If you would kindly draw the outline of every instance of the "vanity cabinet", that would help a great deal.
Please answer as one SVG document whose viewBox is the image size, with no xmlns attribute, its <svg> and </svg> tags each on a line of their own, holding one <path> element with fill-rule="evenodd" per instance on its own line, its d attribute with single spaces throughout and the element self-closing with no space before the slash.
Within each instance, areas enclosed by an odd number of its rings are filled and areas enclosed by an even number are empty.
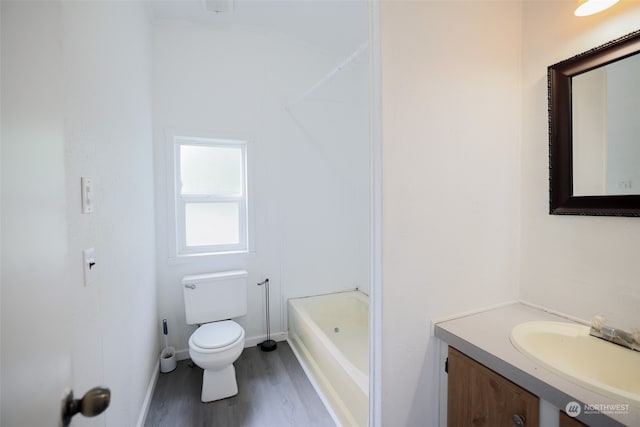
<svg viewBox="0 0 640 427">
<path fill-rule="evenodd" d="M 559 421 L 559 427 L 587 427 L 587 425 L 569 416 L 564 412 L 560 410 Z"/>
<path fill-rule="evenodd" d="M 515 426 L 538 427 L 539 423 L 539 398 L 453 348 L 449 346 L 448 357 L 448 427 L 511 427 Z"/>
</svg>

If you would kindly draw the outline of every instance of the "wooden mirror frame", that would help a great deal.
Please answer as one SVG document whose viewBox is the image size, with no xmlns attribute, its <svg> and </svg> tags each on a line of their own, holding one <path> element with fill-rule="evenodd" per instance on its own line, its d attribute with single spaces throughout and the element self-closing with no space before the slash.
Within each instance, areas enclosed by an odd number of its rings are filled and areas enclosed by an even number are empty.
<svg viewBox="0 0 640 427">
<path fill-rule="evenodd" d="M 640 52 L 640 30 L 548 67 L 549 143 L 549 176 L 550 214 L 557 215 L 640 216 L 640 195 L 580 196 L 573 196 L 573 163 L 572 146 L 573 142 L 572 117 L 572 77 L 630 56 Z"/>
</svg>

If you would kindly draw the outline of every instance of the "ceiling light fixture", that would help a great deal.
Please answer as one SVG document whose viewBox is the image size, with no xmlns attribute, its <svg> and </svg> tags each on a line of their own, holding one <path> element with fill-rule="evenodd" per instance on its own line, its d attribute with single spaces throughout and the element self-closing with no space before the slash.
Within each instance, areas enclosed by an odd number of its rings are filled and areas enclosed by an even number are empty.
<svg viewBox="0 0 640 427">
<path fill-rule="evenodd" d="M 221 13 L 225 13 L 232 12 L 234 8 L 234 0 L 201 0 L 204 10 L 208 12 Z"/>
<path fill-rule="evenodd" d="M 592 15 L 600 12 L 611 7 L 616 4 L 620 0 L 579 0 L 578 5 L 574 13 L 574 15 L 579 17 Z"/>
</svg>

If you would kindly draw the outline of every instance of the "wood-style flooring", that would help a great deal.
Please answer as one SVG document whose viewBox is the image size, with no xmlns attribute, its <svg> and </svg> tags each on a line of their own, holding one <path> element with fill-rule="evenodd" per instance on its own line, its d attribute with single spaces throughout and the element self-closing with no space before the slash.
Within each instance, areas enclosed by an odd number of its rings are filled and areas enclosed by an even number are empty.
<svg viewBox="0 0 640 427">
<path fill-rule="evenodd" d="M 279 342 L 276 350 L 272 352 L 263 352 L 257 347 L 245 348 L 242 354 L 235 364 L 239 393 L 233 397 L 209 403 L 202 403 L 200 399 L 202 376 L 202 369 L 192 364 L 190 360 L 180 361 L 176 369 L 172 373 L 161 374 L 156 385 L 147 417 L 145 427 L 320 427 L 335 427 L 334 423 L 305 374 L 287 342 Z"/>
</svg>

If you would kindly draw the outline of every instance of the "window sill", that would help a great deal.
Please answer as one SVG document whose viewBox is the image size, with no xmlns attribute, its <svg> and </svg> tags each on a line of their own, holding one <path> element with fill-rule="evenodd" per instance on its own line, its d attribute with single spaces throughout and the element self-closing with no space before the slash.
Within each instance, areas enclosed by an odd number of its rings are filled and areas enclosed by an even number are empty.
<svg viewBox="0 0 640 427">
<path fill-rule="evenodd" d="M 190 263 L 209 259 L 229 257 L 252 257 L 255 255 L 255 251 L 247 250 L 240 250 L 236 251 L 213 252 L 203 253 L 191 253 L 181 254 L 174 256 L 168 258 L 168 265 L 177 265 Z"/>
</svg>

